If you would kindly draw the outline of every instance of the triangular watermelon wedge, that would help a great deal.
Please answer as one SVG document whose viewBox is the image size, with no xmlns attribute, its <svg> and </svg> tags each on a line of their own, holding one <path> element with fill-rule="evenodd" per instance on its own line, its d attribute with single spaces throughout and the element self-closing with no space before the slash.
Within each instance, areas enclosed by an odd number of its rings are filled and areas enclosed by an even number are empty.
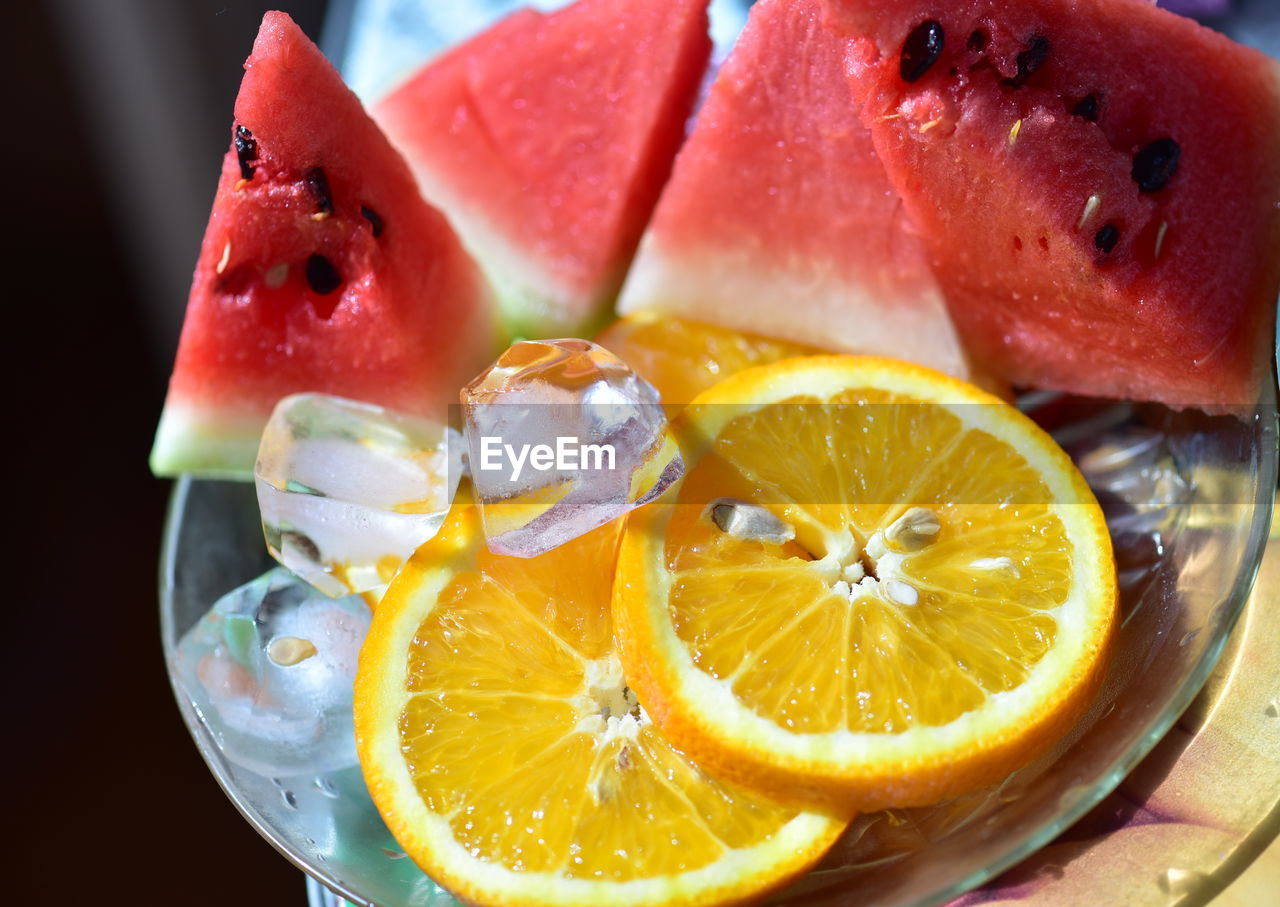
<svg viewBox="0 0 1280 907">
<path fill-rule="evenodd" d="M 1271 377 L 1271 344 L 1280 271 L 1280 78 L 1275 61 L 1144 0 L 827 0 L 833 26 L 850 34 L 850 82 L 892 183 L 926 239 L 960 336 L 977 358 L 1007 381 L 1095 396 L 1133 398 L 1215 411 L 1253 405 Z"/>
<path fill-rule="evenodd" d="M 753 7 L 746 27 L 719 72 L 664 191 L 620 300 L 620 311 L 654 310 L 840 351 L 877 353 L 913 360 L 962 377 L 969 373 L 922 247 L 884 173 L 868 132 L 851 104 L 843 73 L 844 42 L 824 25 L 817 0 L 763 0 Z"/>
<path fill-rule="evenodd" d="M 444 419 L 459 387 L 487 363 L 498 340 L 487 283 L 441 214 L 423 202 L 409 169 L 321 53 L 284 13 L 266 13 L 236 101 L 232 146 L 226 157 L 195 273 L 169 390 L 152 454 L 152 471 L 164 477 L 184 472 L 231 477 L 250 476 L 263 426 L 276 400 L 295 391 L 328 392 Z"/>
<path fill-rule="evenodd" d="M 374 107 L 374 116 L 409 160 L 425 196 L 444 210 L 498 289 L 505 318 L 513 332 L 534 338 L 588 332 L 607 315 L 683 136 L 710 53 L 706 0 L 580 0 L 551 14 L 521 11 L 430 63 Z"/>
</svg>

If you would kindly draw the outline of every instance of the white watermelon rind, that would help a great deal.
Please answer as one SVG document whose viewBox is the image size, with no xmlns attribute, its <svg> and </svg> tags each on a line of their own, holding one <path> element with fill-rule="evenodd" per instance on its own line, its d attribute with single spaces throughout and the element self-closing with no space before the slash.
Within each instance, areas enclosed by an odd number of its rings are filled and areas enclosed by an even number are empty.
<svg viewBox="0 0 1280 907">
<path fill-rule="evenodd" d="M 590 294 L 557 280 L 553 269 L 540 262 L 507 237 L 504 232 L 451 189 L 448 183 L 420 161 L 406 155 L 423 197 L 444 214 L 468 252 L 479 265 L 494 292 L 500 321 L 507 338 L 589 337 L 602 327 L 611 315 L 621 275 L 614 280 L 612 290 L 599 294 Z"/>
<path fill-rule="evenodd" d="M 266 417 L 232 416 L 170 400 L 165 406 L 160 419 L 149 461 L 152 473 L 159 478 L 174 478 L 187 473 L 199 478 L 241 481 L 252 481 L 252 474 Z"/>
<path fill-rule="evenodd" d="M 878 296 L 872 287 L 840 278 L 833 268 L 825 274 L 816 269 L 822 264 L 808 261 L 789 267 L 785 261 L 770 267 L 766 253 L 744 246 L 669 249 L 651 230 L 644 237 L 618 301 L 619 314 L 650 312 L 700 320 L 721 326 L 844 353 L 884 355 L 916 362 L 970 382 L 975 376 L 947 314 L 940 292 L 921 289 L 910 305 Z"/>
</svg>

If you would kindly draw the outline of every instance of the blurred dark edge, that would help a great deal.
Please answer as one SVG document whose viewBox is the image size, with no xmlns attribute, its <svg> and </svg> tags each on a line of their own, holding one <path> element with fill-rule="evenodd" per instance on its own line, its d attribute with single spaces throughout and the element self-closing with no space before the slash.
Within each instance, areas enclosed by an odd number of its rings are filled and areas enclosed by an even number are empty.
<svg viewBox="0 0 1280 907">
<path fill-rule="evenodd" d="M 4 657 L 10 827 L 18 831 L 6 854 L 5 892 L 15 903 L 176 905 L 305 904 L 304 879 L 243 821 L 204 766 L 173 701 L 160 652 L 156 584 L 160 534 L 170 484 L 151 478 L 146 461 L 185 304 L 190 276 L 228 138 L 235 92 L 263 10 L 284 7 L 310 35 L 321 36 L 324 0 L 249 3 L 227 0 L 44 0 L 6 7 L 8 74 L 4 196 L 14 220 L 5 255 L 9 280 L 4 337 L 17 454 L 10 472 L 9 521 L 20 543 L 9 569 L 11 596 Z M 342 29 L 332 29 L 326 46 L 341 48 Z"/>
<path fill-rule="evenodd" d="M 321 40 L 325 0 L 290 0 L 276 3 L 229 0 L 111 0 L 50 0 L 49 5 L 77 93 L 77 109 L 90 133 L 94 167 L 111 209 L 146 306 L 146 322 L 153 348 L 169 356 L 175 346 L 193 265 L 215 188 L 218 163 L 228 144 L 234 96 L 263 11 L 283 7 L 313 39 Z M 323 37 L 339 51 L 346 38 L 345 28 L 334 24 Z M 347 14 L 352 0 L 340 0 Z"/>
</svg>

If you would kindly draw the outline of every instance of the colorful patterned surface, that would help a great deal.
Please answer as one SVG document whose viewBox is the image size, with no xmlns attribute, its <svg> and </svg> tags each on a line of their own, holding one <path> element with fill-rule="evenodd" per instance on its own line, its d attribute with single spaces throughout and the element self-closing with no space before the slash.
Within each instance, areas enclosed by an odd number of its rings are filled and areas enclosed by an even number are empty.
<svg viewBox="0 0 1280 907">
<path fill-rule="evenodd" d="M 1204 903 L 1221 894 L 1215 905 L 1277 903 L 1280 875 L 1280 692 L 1280 525 L 1273 525 L 1266 554 L 1251 598 L 1215 670 L 1203 691 L 1166 737 L 1111 796 L 1056 841 L 983 888 L 954 901 L 953 905 L 1149 904 Z"/>
</svg>

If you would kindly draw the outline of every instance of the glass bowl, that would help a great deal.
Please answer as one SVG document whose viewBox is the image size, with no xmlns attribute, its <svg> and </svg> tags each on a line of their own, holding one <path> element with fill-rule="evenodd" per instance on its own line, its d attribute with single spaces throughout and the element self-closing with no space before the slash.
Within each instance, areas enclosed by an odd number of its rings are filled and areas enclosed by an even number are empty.
<svg viewBox="0 0 1280 907">
<path fill-rule="evenodd" d="M 930 808 L 877 812 L 859 817 L 817 870 L 772 898 L 776 904 L 830 904 L 846 902 L 937 903 L 975 887 L 1042 846 L 1100 801 L 1167 731 L 1205 681 L 1249 593 L 1267 537 L 1277 476 L 1276 410 L 1272 389 L 1266 401 L 1248 412 L 1215 417 L 1152 406 L 1083 401 L 1050 394 L 1027 395 L 1020 401 L 1075 458 L 1106 510 L 1119 566 L 1123 619 L 1107 681 L 1090 711 L 1052 751 L 992 788 Z M 173 668 L 176 643 L 221 595 L 269 568 L 252 485 L 182 479 L 174 491 L 164 546 L 161 583 L 162 641 L 180 709 L 202 755 L 232 802 L 263 836 L 309 875 L 356 904 L 428 905 L 457 903 L 405 857 L 379 817 L 356 766 L 315 777 L 268 777 L 233 763 L 220 752 L 200 712 L 179 686 Z"/>
<path fill-rule="evenodd" d="M 860 816 L 818 868 L 771 899 L 772 904 L 939 903 L 980 885 L 1043 846 L 1103 799 L 1172 726 L 1207 678 L 1248 596 L 1267 538 L 1277 477 L 1277 431 L 1274 386 L 1250 411 L 1215 417 L 1157 407 L 1075 400 L 1051 394 L 1027 395 L 1019 403 L 1050 430 L 1079 463 L 1107 512 L 1120 570 L 1122 622 L 1105 686 L 1089 712 L 1053 750 L 995 787 L 930 808 L 879 812 Z M 200 713 L 178 684 L 173 668 L 176 643 L 221 595 L 269 569 L 252 485 L 182 479 L 175 487 L 166 531 L 161 574 L 161 635 L 171 680 L 185 722 L 215 778 L 246 819 L 287 858 L 308 874 L 312 904 L 333 903 L 316 882 L 356 904 L 451 905 L 458 903 L 406 858 L 374 809 L 357 766 L 314 777 L 267 777 L 225 758 Z M 371 98 L 426 54 L 515 6 L 517 0 L 473 0 L 447 5 L 387 2 L 336 3 L 322 42 L 358 93 Z M 1214 23 L 1237 39 L 1280 55 L 1280 16 L 1267 0 L 1240 0 L 1234 18 Z M 731 43 L 749 5 L 738 0 L 712 0 L 713 32 L 720 53 Z"/>
</svg>

